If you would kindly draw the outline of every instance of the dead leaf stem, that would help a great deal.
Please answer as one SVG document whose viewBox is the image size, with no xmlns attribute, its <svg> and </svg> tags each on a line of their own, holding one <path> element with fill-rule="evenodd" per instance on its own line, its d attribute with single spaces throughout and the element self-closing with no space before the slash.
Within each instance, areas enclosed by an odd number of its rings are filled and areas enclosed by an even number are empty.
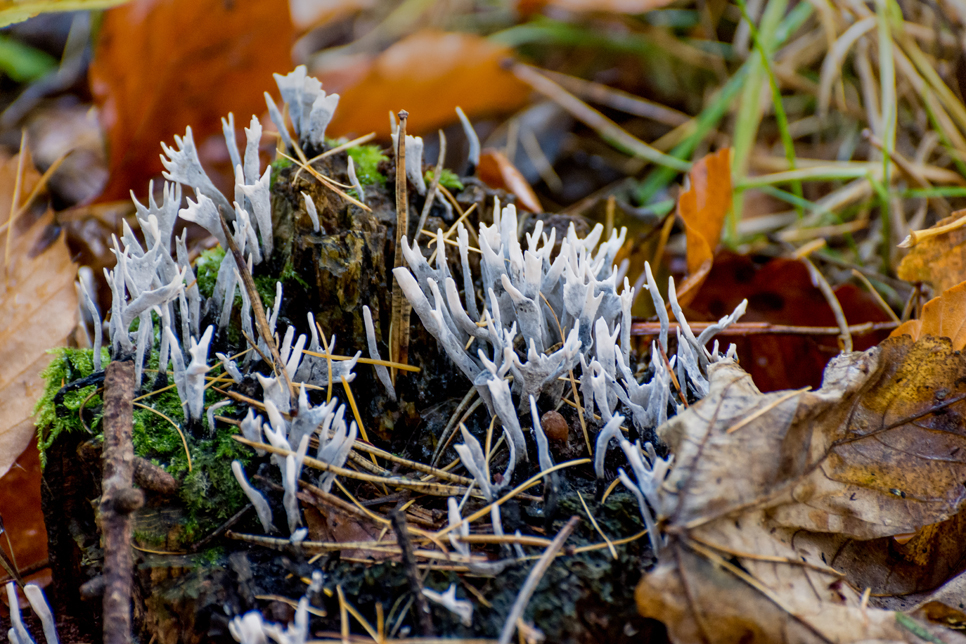
<svg viewBox="0 0 966 644">
<path fill-rule="evenodd" d="M 828 282 L 818 269 L 806 258 L 802 258 L 807 267 L 812 278 L 813 283 L 817 285 L 832 310 L 840 330 L 839 336 L 841 344 L 841 350 L 846 353 L 853 352 L 853 343 L 852 338 L 844 312 L 836 296 Z"/>
</svg>

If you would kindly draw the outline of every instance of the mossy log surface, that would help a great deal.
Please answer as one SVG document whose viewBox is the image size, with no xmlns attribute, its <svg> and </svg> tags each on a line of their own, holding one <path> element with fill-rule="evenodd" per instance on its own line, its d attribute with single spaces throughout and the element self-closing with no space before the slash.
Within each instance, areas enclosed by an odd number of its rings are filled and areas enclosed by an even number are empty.
<svg viewBox="0 0 966 644">
<path fill-rule="evenodd" d="M 145 506 L 134 514 L 135 579 L 133 620 L 137 641 L 159 644 L 233 641 L 226 628 L 231 617 L 256 608 L 269 620 L 287 624 L 314 571 L 322 571 L 322 585 L 311 595 L 313 634 L 341 631 L 338 588 L 371 624 L 381 603 L 388 630 L 399 636 L 416 623 L 405 571 L 394 558 L 360 549 L 317 557 L 295 545 L 265 546 L 232 539 L 231 534 L 262 535 L 261 527 L 234 480 L 229 465 L 234 458 L 242 461 L 251 480 L 280 511 L 279 468 L 232 439 L 238 428 L 228 422 L 184 424 L 179 398 L 167 386 L 166 374 L 147 371 L 133 417 L 135 454 L 165 470 L 179 483 L 176 493 L 145 489 Z M 311 312 L 327 337 L 336 334 L 339 354 L 367 353 L 361 306 L 371 307 L 378 337 L 389 338 L 391 275 L 395 251 L 394 165 L 375 147 L 353 153 L 369 163 L 359 169 L 372 213 L 353 206 L 295 166 L 276 167 L 273 179 L 275 253 L 253 273 L 265 305 L 274 306 L 274 284 L 281 281 L 284 292 L 278 326 L 309 334 L 306 314 Z M 48 391 L 39 406 L 45 461 L 43 496 L 55 582 L 51 597 L 57 611 L 70 615 L 87 641 L 99 641 L 102 627 L 96 580 L 102 572 L 104 552 L 96 511 L 101 494 L 100 429 L 103 402 L 88 351 L 65 350 L 48 369 Z M 554 642 L 634 642 L 664 639 L 661 627 L 637 616 L 632 591 L 650 560 L 646 537 L 620 546 L 613 557 L 607 548 L 580 550 L 581 546 L 603 543 L 600 533 L 585 519 L 545 575 L 524 616 Z M 400 375 L 395 402 L 388 397 L 370 367 L 358 366 L 351 388 L 370 439 L 385 450 L 427 464 L 447 423 L 471 385 L 413 316 L 408 360 L 422 370 Z M 585 513 L 577 491 L 592 509 L 601 530 L 614 540 L 642 531 L 635 499 L 619 490 L 599 504 L 600 491 L 587 466 L 562 471 L 546 502 L 513 500 L 501 507 L 505 530 L 552 538 L 571 515 Z M 432 617 L 438 636 L 495 637 L 541 548 L 527 547 L 529 559 L 508 564 L 496 577 L 456 572 L 443 562 L 424 572 L 423 585 L 442 592 L 453 582 L 474 601 L 473 627 L 464 627 L 457 617 L 434 605 Z M 310 541 L 372 541 L 381 535 L 380 525 L 346 514 L 308 494 L 300 498 Z M 347 489 L 379 518 L 415 499 L 408 518 L 438 529 L 446 524 L 445 499 L 380 489 L 372 484 L 343 481 Z M 494 192 L 469 178 L 455 198 L 462 210 L 477 204 L 466 225 L 475 230 L 480 219 L 491 222 Z M 552 445 L 556 462 L 587 456 L 579 420 L 568 407 L 560 408 L 571 437 Z M 236 310 L 231 327 L 215 339 L 213 350 L 232 355 L 244 349 Z M 347 185 L 345 153 L 319 160 L 318 172 Z M 491 420 L 483 407 L 467 418 L 467 428 L 483 440 Z M 314 197 L 322 228 L 316 232 L 303 208 L 302 192 Z M 424 198 L 411 193 L 409 238 L 413 238 Z M 251 375 L 231 390 L 252 398 L 262 393 Z M 214 262 L 201 258 L 197 278 L 204 292 Z M 442 207 L 432 209 L 426 228 L 448 227 Z M 217 412 L 228 419 L 240 419 L 248 409 L 235 403 Z M 513 558 L 507 546 L 481 546 L 495 560 Z M 541 216 L 562 235 L 573 218 Z M 514 478 L 535 474 L 537 458 L 534 452 Z M 205 406 L 225 397 L 209 387 Z M 326 391 L 312 391 L 313 402 L 325 401 Z M 153 352 L 146 369 L 157 369 L 157 352 Z M 452 448 L 444 452 L 442 464 L 456 458 Z M 337 382 L 332 393 L 344 400 L 345 392 Z M 380 342 L 382 357 L 388 356 L 387 344 Z M 467 511 L 481 506 L 471 499 Z M 513 198 L 500 192 L 503 204 Z"/>
</svg>

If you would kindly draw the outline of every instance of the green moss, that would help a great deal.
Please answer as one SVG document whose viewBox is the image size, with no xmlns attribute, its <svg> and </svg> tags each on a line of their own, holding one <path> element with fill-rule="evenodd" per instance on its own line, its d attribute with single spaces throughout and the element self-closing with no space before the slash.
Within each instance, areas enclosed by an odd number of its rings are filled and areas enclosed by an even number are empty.
<svg viewBox="0 0 966 644">
<path fill-rule="evenodd" d="M 440 185 L 450 190 L 462 190 L 464 186 L 457 175 L 449 169 L 443 168 L 441 172 Z M 434 169 L 430 169 L 426 171 L 424 178 L 427 184 L 431 183 L 434 177 Z"/>
<path fill-rule="evenodd" d="M 221 263 L 225 255 L 225 250 L 219 246 L 205 251 L 200 255 L 195 264 L 195 269 L 199 290 L 205 298 L 211 298 Z"/>
<path fill-rule="evenodd" d="M 284 157 L 279 157 L 270 164 L 271 169 L 270 184 L 270 188 L 274 187 L 279 173 L 283 169 L 291 166 L 292 162 L 288 159 Z"/>
<path fill-rule="evenodd" d="M 239 510 L 246 500 L 231 471 L 231 461 L 236 459 L 247 465 L 252 457 L 252 451 L 232 439 L 232 431 L 222 428 L 214 434 L 209 430 L 203 432 L 204 438 L 197 438 L 182 429 L 190 451 L 192 463 L 190 473 L 181 434 L 172 423 L 184 428 L 183 407 L 174 387 L 143 398 L 134 411 L 132 438 L 136 455 L 147 459 L 160 466 L 181 481 L 179 495 L 186 511 L 185 532 L 189 540 L 203 535 Z M 97 384 L 64 393 L 60 404 L 55 404 L 55 397 L 63 385 L 94 373 L 92 350 L 60 348 L 52 351 L 55 357 L 42 374 L 46 383 L 44 393 L 35 408 L 41 463 L 46 464 L 46 451 L 63 432 L 90 432 L 93 436 L 101 433 L 101 394 L 92 395 L 97 389 Z M 95 413 L 85 429 L 80 417 L 81 407 Z M 206 406 L 217 401 L 218 393 L 208 390 L 206 394 Z M 157 353 L 155 349 L 148 364 L 149 369 L 157 369 Z M 105 365 L 109 359 L 105 348 L 103 358 Z M 233 408 L 227 407 L 221 413 L 231 413 Z M 146 372 L 146 381 L 154 374 Z"/>
<path fill-rule="evenodd" d="M 299 273 L 295 271 L 292 263 L 290 260 L 284 267 L 279 276 L 266 275 L 254 277 L 255 287 L 266 309 L 273 306 L 276 293 L 276 283 L 281 282 L 284 284 L 295 282 L 305 289 L 309 289 L 309 285 Z"/>
<path fill-rule="evenodd" d="M 46 465 L 46 451 L 61 433 L 75 431 L 99 431 L 100 421 L 100 413 L 96 414 L 91 429 L 86 429 L 81 419 L 80 412 L 82 407 L 93 410 L 101 408 L 102 402 L 100 394 L 93 395 L 98 386 L 93 385 L 65 393 L 60 410 L 54 400 L 63 385 L 78 379 L 90 376 L 94 371 L 92 349 L 57 348 L 49 352 L 55 356 L 41 375 L 45 380 L 44 393 L 34 407 L 35 423 L 38 429 L 38 446 L 42 466 Z M 102 349 L 102 360 L 104 364 L 109 360 L 108 349 Z"/>
<path fill-rule="evenodd" d="M 385 186 L 387 180 L 385 176 L 378 171 L 378 165 L 383 161 L 388 161 L 388 157 L 383 154 L 379 146 L 375 145 L 363 145 L 349 149 L 348 154 L 353 160 L 357 177 L 363 186 L 374 184 Z"/>
<path fill-rule="evenodd" d="M 276 283 L 281 280 L 273 276 L 269 275 L 258 276 L 253 278 L 256 290 L 260 297 L 264 308 L 266 309 L 273 306 L 276 293 Z"/>
</svg>

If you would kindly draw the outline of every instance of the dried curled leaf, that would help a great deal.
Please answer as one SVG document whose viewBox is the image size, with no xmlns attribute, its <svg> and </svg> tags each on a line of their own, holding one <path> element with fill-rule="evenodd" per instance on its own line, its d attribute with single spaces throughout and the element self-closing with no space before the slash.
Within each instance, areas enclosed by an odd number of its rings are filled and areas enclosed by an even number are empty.
<svg viewBox="0 0 966 644">
<path fill-rule="evenodd" d="M 680 195 L 676 212 L 685 224 L 687 242 L 686 261 L 688 277 L 678 288 L 678 299 L 686 306 L 692 299 L 710 271 L 713 262 L 714 252 L 719 241 L 726 216 L 732 202 L 732 191 L 730 165 L 731 148 L 725 148 L 708 155 L 695 163 L 689 174 L 690 187 Z"/>
<path fill-rule="evenodd" d="M 865 540 L 912 532 L 955 516 L 966 502 L 966 434 L 962 415 L 966 404 L 966 358 L 952 350 L 949 341 L 928 336 L 914 343 L 908 338 L 891 339 L 871 351 L 841 356 L 830 363 L 821 390 L 761 394 L 740 367 L 726 363 L 711 367 L 711 390 L 707 397 L 667 423 L 659 432 L 679 462 L 664 486 L 661 513 L 670 543 L 658 567 L 644 578 L 636 592 L 641 614 L 665 621 L 675 642 L 776 641 L 856 641 L 868 639 L 915 640 L 908 625 L 889 611 L 862 607 L 860 595 L 842 574 L 831 567 L 842 539 Z"/>
<path fill-rule="evenodd" d="M 914 246 L 902 260 L 897 270 L 897 277 L 908 282 L 925 282 L 931 284 L 936 292 L 944 292 L 966 279 L 966 228 L 961 227 L 943 234 L 926 236 Z M 925 232 L 951 224 L 962 217 L 963 212 L 957 212 L 937 223 Z"/>
<path fill-rule="evenodd" d="M 485 183 L 493 188 L 503 189 L 516 196 L 517 202 L 522 209 L 537 213 L 543 210 L 538 198 L 519 170 L 506 157 L 501 151 L 493 149 L 483 149 L 477 171 L 478 177 Z"/>
<path fill-rule="evenodd" d="M 74 285 L 76 270 L 63 237 L 53 223 L 53 213 L 48 209 L 27 208 L 20 212 L 12 226 L 8 226 L 18 167 L 18 156 L 0 160 L 0 223 L 4 233 L 0 238 L 0 475 L 4 474 L 28 445 L 35 431 L 32 417 L 34 404 L 43 391 L 45 383 L 39 374 L 53 357 L 46 351 L 62 344 L 76 325 L 77 297 Z M 19 200 L 21 204 L 40 178 L 28 157 L 24 159 L 24 178 Z"/>
<path fill-rule="evenodd" d="M 966 281 L 946 290 L 938 297 L 932 299 L 923 306 L 920 319 L 907 321 L 893 331 L 889 337 L 897 337 L 903 335 L 909 335 L 914 340 L 927 335 L 950 338 L 954 350 L 962 350 L 966 345 Z"/>
</svg>

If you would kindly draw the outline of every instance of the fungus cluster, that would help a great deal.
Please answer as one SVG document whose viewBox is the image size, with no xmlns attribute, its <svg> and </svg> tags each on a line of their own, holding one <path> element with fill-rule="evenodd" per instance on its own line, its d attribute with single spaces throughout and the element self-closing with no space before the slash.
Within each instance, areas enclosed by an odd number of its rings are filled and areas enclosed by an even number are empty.
<svg viewBox="0 0 966 644">
<path fill-rule="evenodd" d="M 555 467 L 539 410 L 559 409 L 566 387 L 578 382 L 585 420 L 595 434 L 594 467 L 598 478 L 604 478 L 608 445 L 616 440 L 628 465 L 619 469 L 620 480 L 637 499 L 655 551 L 660 545 L 654 514 L 661 511 L 657 492 L 673 461 L 659 457 L 652 443 L 655 428 L 676 411 L 671 384 L 673 370 L 686 393 L 698 399 L 707 393 L 707 365 L 733 356 L 707 346 L 714 334 L 739 318 L 745 305 L 696 337 L 685 321 L 671 280 L 667 296 L 679 326 L 675 354 L 667 358 L 669 322 L 662 296 L 647 266 L 644 281 L 663 325 L 647 364 L 637 363 L 631 348 L 631 309 L 636 293 L 625 276 L 627 262 L 617 268 L 613 263 L 626 238 L 624 228 L 604 240 L 601 224 L 581 238 L 572 224 L 561 240 L 538 219 L 522 244 L 516 208 L 495 203 L 491 224 L 481 223 L 472 236 L 480 248 L 470 247 L 471 231 L 461 222 L 455 226 L 458 257 L 447 257 L 447 234 L 436 231 L 434 259 L 404 235 L 400 249 L 406 263 L 392 272 L 418 318 L 500 424 L 509 453 L 502 474 L 494 474 L 488 454 L 464 424 L 455 450 L 473 485 L 462 500 L 452 496 L 446 500 L 452 549 L 469 560 L 471 546 L 458 538 L 469 534 L 470 524 L 462 519 L 461 508 L 474 489 L 490 504 L 515 478 L 533 443 L 541 473 Z M 258 155 L 261 127 L 256 117 L 246 129 L 244 155 L 237 149 L 233 115 L 222 123 L 236 179 L 231 199 L 218 190 L 201 166 L 190 128 L 172 147 L 164 146 L 165 183 L 162 202 L 136 203 L 144 247 L 128 227 L 114 245 L 117 267 L 106 274 L 113 296 L 108 333 L 113 359 L 134 355 L 139 387 L 146 357 L 157 348 L 160 373 L 171 368 L 187 422 L 214 428 L 216 403 L 205 409 L 206 374 L 219 364 L 236 384 L 254 379 L 261 389 L 260 414 L 250 407 L 238 427 L 260 457 L 270 448 L 282 482 L 284 515 L 293 542 L 305 537 L 297 493 L 311 442 L 316 441 L 315 460 L 339 469 L 348 459 L 361 429 L 337 398 L 313 406 L 309 389 L 353 381 L 361 349 L 349 360 L 334 360 L 335 337 L 323 343 L 311 312 L 308 316 L 308 337 L 289 325 L 284 333 L 275 333 L 283 296 L 281 282 L 267 317 L 268 336 L 254 323 L 251 297 L 241 275 L 273 257 L 271 169 L 262 170 Z M 266 94 L 269 113 L 287 149 L 321 148 L 338 100 L 301 68 L 276 80 L 295 131 L 290 133 L 278 105 Z M 224 247 L 235 247 L 247 266 L 238 266 L 235 252 L 224 253 L 211 297 L 201 294 L 189 259 L 185 235 L 172 240 L 177 217 L 203 227 Z M 251 612 L 231 620 L 231 633 L 238 642 L 305 642 L 308 631 L 307 598 L 299 602 L 294 624 L 284 629 Z M 267 496 L 249 481 L 242 462 L 234 461 L 230 470 L 254 508 L 265 534 L 279 531 Z M 237 319 L 248 349 L 233 357 L 219 352 L 213 365 L 209 356 L 213 339 Z M 425 196 L 421 138 L 406 135 L 406 177 Z M 470 622 L 473 606 L 456 598 L 453 586 L 445 593 L 424 592 L 427 597 Z M 378 340 L 369 307 L 362 307 L 367 353 L 379 364 Z M 392 400 L 398 397 L 386 366 L 376 364 L 376 376 Z M 304 208 L 316 233 L 321 228 L 315 202 L 302 192 Z M 359 201 L 366 199 L 350 156 L 347 172 Z M 337 475 L 325 470 L 315 482 L 327 494 Z M 493 532 L 504 534 L 498 503 L 490 511 Z M 84 304 L 99 323 L 95 303 L 82 285 Z M 100 324 L 95 324 L 94 356 L 100 369 Z M 478 163 L 479 142 L 471 135 L 470 165 Z M 281 364 L 265 364 L 275 347 Z M 181 208 L 185 187 L 194 193 Z M 465 128 L 473 133 L 467 118 L 459 113 Z M 478 272 L 470 256 L 479 252 Z M 161 323 L 156 344 L 154 321 Z M 518 543 L 513 553 L 524 556 Z"/>
</svg>

